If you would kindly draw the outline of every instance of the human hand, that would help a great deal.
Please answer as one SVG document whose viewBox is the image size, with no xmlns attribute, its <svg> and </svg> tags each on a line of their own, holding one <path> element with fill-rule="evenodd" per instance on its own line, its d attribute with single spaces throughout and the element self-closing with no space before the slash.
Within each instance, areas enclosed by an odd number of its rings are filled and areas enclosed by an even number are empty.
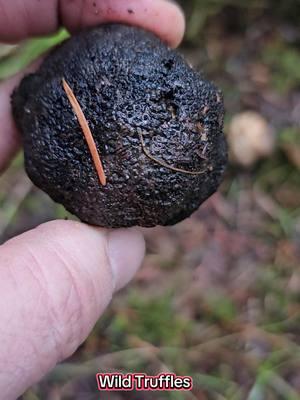
<svg viewBox="0 0 300 400">
<path fill-rule="evenodd" d="M 54 221 L 42 225 L 9 241 L 0 247 L 0 399 L 15 399 L 31 385 L 39 380 L 59 362 L 71 355 L 86 338 L 99 317 L 111 300 L 113 293 L 128 283 L 141 263 L 144 253 L 144 240 L 136 229 L 107 230 L 93 227 L 77 222 L 67 221 Z M 61 24 L 73 32 L 83 27 L 111 21 L 127 23 L 143 27 L 154 32 L 173 47 L 177 46 L 182 38 L 184 30 L 184 16 L 173 2 L 165 0 L 68 0 L 45 1 L 33 0 L 24 1 L 18 0 L 10 1 L 0 0 L 0 41 L 17 41 L 32 36 L 55 32 Z M 22 77 L 23 73 L 0 85 L 0 170 L 3 170 L 19 146 L 19 137 L 11 116 L 10 103 L 10 93 Z"/>
</svg>

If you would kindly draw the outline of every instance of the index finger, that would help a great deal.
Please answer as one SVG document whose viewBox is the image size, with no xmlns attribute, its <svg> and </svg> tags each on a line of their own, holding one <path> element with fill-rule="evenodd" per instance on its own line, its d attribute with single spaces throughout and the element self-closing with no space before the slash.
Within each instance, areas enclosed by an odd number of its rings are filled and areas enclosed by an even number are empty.
<svg viewBox="0 0 300 400">
<path fill-rule="evenodd" d="M 87 27 L 109 22 L 117 22 L 126 23 L 144 28 L 151 31 L 159 36 L 171 46 L 176 47 L 182 39 L 185 27 L 185 22 L 183 14 L 181 10 L 173 1 L 167 0 L 53 0 L 48 1 L 32 0 L 16 0 L 12 1 L 0 0 L 0 41 L 9 42 L 18 41 L 32 36 L 49 34 L 54 32 L 62 25 L 72 32 Z"/>
</svg>

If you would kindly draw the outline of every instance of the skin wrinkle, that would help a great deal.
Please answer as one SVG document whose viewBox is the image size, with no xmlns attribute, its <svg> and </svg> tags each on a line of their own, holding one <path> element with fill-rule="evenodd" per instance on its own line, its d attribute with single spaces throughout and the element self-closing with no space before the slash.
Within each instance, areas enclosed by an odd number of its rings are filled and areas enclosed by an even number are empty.
<svg viewBox="0 0 300 400">
<path fill-rule="evenodd" d="M 58 328 L 59 324 L 57 324 L 58 318 L 52 307 L 49 306 L 49 299 L 47 295 L 48 291 L 45 287 L 41 282 L 45 281 L 47 286 L 47 279 L 43 269 L 39 261 L 34 257 L 37 265 L 37 269 L 42 275 L 42 279 L 40 282 L 40 286 L 44 288 L 44 292 L 46 295 L 46 300 L 47 300 L 45 305 L 46 313 L 48 319 L 47 328 L 48 331 L 51 331 L 51 335 L 47 335 L 47 339 L 49 342 L 49 338 L 52 338 L 51 342 L 53 343 L 58 358 L 62 360 L 63 354 L 60 344 L 64 342 L 60 339 L 63 337 Z M 30 267 L 30 271 L 32 274 L 32 270 Z"/>
<path fill-rule="evenodd" d="M 43 298 L 43 293 L 46 294 L 46 299 L 48 299 L 47 296 L 48 291 L 47 284 L 47 279 L 46 275 L 41 267 L 41 263 L 38 259 L 28 243 L 24 243 L 27 251 L 23 253 L 31 258 L 35 265 L 34 269 L 31 262 L 26 262 L 26 257 L 23 265 L 30 271 L 30 275 L 41 289 L 40 293 L 39 298 Z M 58 356 L 62 355 L 61 349 L 59 347 L 59 343 L 63 343 L 60 339 L 61 336 L 57 335 L 56 321 L 54 318 L 50 325 L 50 320 L 47 324 L 47 332 L 50 326 L 52 327 L 53 335 L 53 342 Z M 43 307 L 47 308 L 45 315 L 51 315 L 51 309 L 45 303 Z M 37 274 L 33 271 L 38 271 L 43 276 L 39 279 Z M 27 330 L 28 334 L 26 337 L 31 338 L 30 331 Z M 39 306 L 38 300 L 35 305 L 37 310 Z M 10 270 L 13 271 L 13 266 L 9 265 Z M 32 341 L 31 345 L 37 350 Z M 26 322 L 24 322 L 24 327 L 26 327 Z M 47 335 L 47 340 L 49 340 L 49 335 Z M 49 304 L 49 301 L 45 302 Z M 15 285 L 18 286 L 18 284 Z M 22 336 L 25 337 L 25 335 Z"/>
<path fill-rule="evenodd" d="M 42 262 L 37 258 L 35 253 L 31 249 L 30 244 L 26 243 L 25 245 L 26 249 L 25 255 L 27 253 L 33 261 L 35 265 L 35 268 L 32 268 L 32 262 L 25 262 L 24 264 L 30 272 L 30 274 L 37 283 L 39 287 L 41 287 L 45 294 L 49 292 L 48 288 L 44 286 L 44 283 L 47 282 L 47 274 L 44 274 L 43 272 Z M 47 326 L 52 326 L 53 333 L 53 337 L 58 356 L 61 360 L 65 357 L 64 353 L 58 345 L 60 343 L 69 343 L 69 340 L 62 340 L 62 335 L 56 327 L 61 326 L 57 322 L 62 320 L 58 316 L 61 310 L 69 310 L 63 305 L 59 311 L 49 308 L 48 307 L 46 314 L 51 316 L 51 323 L 48 323 Z M 64 270 L 71 278 L 67 280 L 73 285 L 76 292 L 74 281 L 75 279 L 71 272 L 67 262 L 62 256 L 56 249 L 55 246 L 51 246 L 51 251 L 61 263 Z M 73 304 L 79 305 L 80 315 L 82 315 L 83 303 L 82 305 L 81 297 L 78 292 L 76 298 L 73 302 Z M 38 275 L 33 272 L 34 270 L 39 271 L 40 274 L 42 274 L 42 278 L 40 279 L 36 276 Z M 69 290 L 68 299 L 73 288 L 72 287 Z M 66 322 L 64 323 L 65 327 L 69 326 L 66 319 Z M 48 239 L 47 247 L 52 242 Z M 18 284 L 14 279 L 16 288 L 16 290 L 18 286 Z M 79 335 L 82 337 L 82 327 Z M 75 333 L 72 333 L 71 336 L 76 337 Z M 43 231 L 41 235 L 43 239 Z M 78 317 L 78 321 L 80 321 L 80 317 Z M 83 326 L 79 324 L 80 328 Z M 78 313 L 78 310 L 74 312 Z M 75 260 L 72 261 L 75 263 Z M 74 348 L 74 345 L 71 346 Z"/>
<path fill-rule="evenodd" d="M 36 255 L 35 254 L 34 249 L 33 251 L 28 243 L 24 245 L 26 246 L 28 252 L 24 254 L 28 254 L 34 262 L 36 268 L 32 267 L 31 263 L 24 263 L 25 267 L 29 270 L 32 277 L 37 283 L 38 287 L 42 288 L 41 289 L 40 294 L 38 299 L 43 298 L 43 294 L 46 294 L 46 299 L 47 297 L 48 290 L 46 274 L 44 274 L 43 268 L 40 268 L 41 264 Z M 35 272 L 35 270 L 38 271 L 42 278 L 38 278 L 38 276 Z M 36 302 L 36 307 L 38 308 L 39 301 Z"/>
<path fill-rule="evenodd" d="M 85 320 L 83 312 L 84 306 L 82 299 L 82 296 L 78 287 L 76 280 L 72 271 L 72 264 L 68 263 L 61 253 L 62 252 L 57 251 L 55 247 L 51 249 L 61 263 L 64 269 L 70 279 L 67 281 L 72 284 L 68 290 L 68 293 L 64 302 L 61 306 L 61 310 L 57 310 L 51 309 L 54 315 L 56 320 L 52 326 L 59 326 L 58 322 L 62 320 L 65 326 L 65 333 L 64 331 L 65 340 L 60 340 L 60 343 L 67 343 L 67 349 L 61 349 L 61 359 L 65 358 L 71 354 L 74 347 L 74 343 L 77 337 L 83 338 L 83 323 L 79 322 Z M 79 323 L 70 325 L 69 323 L 71 314 L 74 313 L 78 315 L 76 321 Z M 70 297 L 72 293 L 72 288 L 75 295 L 74 301 L 70 304 Z M 69 313 L 68 303 L 72 306 L 76 305 L 76 309 L 73 310 Z M 63 314 L 63 319 L 57 315 L 57 311 Z"/>
<path fill-rule="evenodd" d="M 74 332 L 71 332 L 70 329 L 68 312 L 69 308 L 67 306 L 73 289 L 76 296 L 72 305 L 76 304 L 76 311 L 74 311 L 70 312 L 70 316 L 74 312 L 75 312 L 81 315 L 82 305 L 81 297 L 75 287 L 74 278 L 70 272 L 70 267 L 67 266 L 66 262 L 57 251 L 53 247 L 52 251 L 56 256 L 62 265 L 62 267 L 69 277 L 68 281 L 70 285 L 67 295 L 64 294 L 65 299 L 64 304 L 60 304 L 58 311 L 56 308 L 48 306 L 48 314 L 50 318 L 50 324 L 47 325 L 52 327 L 51 328 L 54 343 L 57 353 L 57 357 L 60 361 L 69 355 L 70 339 L 72 337 L 74 337 Z M 62 349 L 62 344 L 67 344 L 68 350 Z M 82 335 L 82 327 L 81 325 L 79 332 Z M 63 318 L 59 316 L 63 314 Z M 59 327 L 63 327 L 60 330 Z M 80 320 L 78 317 L 78 321 Z"/>
<path fill-rule="evenodd" d="M 30 372 L 30 368 L 26 368 L 21 364 L 22 360 L 28 353 L 32 354 L 36 354 L 36 363 L 40 365 L 40 361 L 39 352 L 37 352 L 33 341 L 29 339 L 34 336 L 29 334 L 30 332 L 26 328 L 26 323 L 22 329 L 21 327 L 22 333 L 25 329 L 26 334 L 22 334 L 22 338 L 27 338 L 26 343 L 27 341 L 26 347 L 22 346 L 21 351 L 20 358 L 16 361 L 20 360 L 20 364 L 16 363 L 10 366 L 10 353 L 12 349 L 8 346 L 4 346 L 7 350 L 7 359 L 5 359 L 5 352 L 4 354 L 4 358 L 1 352 L 1 364 L 5 366 L 5 371 L 1 370 L 0 373 L 0 382 L 2 378 L 2 380 L 6 382 L 6 388 L 8 387 L 7 382 L 10 382 L 10 386 L 12 387 L 15 385 L 16 379 L 20 380 L 24 376 Z M 16 345 L 18 338 L 20 338 L 19 331 L 16 335 L 10 332 L 6 333 L 4 337 L 7 339 L 9 337 L 13 337 L 14 341 L 8 340 Z M 8 379 L 3 378 L 3 374 L 8 374 Z M 34 353 L 30 350 L 30 346 L 35 350 Z M 24 355 L 23 351 L 25 348 L 27 352 Z"/>
<path fill-rule="evenodd" d="M 26 264 L 26 258 L 24 265 L 28 268 L 30 272 L 32 277 L 33 277 L 44 293 L 47 293 L 47 287 L 45 287 L 44 283 L 47 282 L 45 274 L 43 274 L 43 272 L 42 268 L 38 268 L 40 267 L 40 263 L 35 254 L 34 250 L 31 248 L 29 243 L 25 243 L 25 246 L 27 251 L 25 254 L 30 256 L 31 259 L 35 265 L 36 268 L 33 268 L 30 262 Z M 42 279 L 38 278 L 38 276 L 35 272 L 35 270 L 42 274 Z"/>
<path fill-rule="evenodd" d="M 88 273 L 89 277 L 89 284 L 91 284 L 93 288 L 94 289 L 89 292 L 92 292 L 94 294 L 93 298 L 97 298 L 98 287 L 97 289 L 96 284 L 96 283 L 91 274 L 88 268 L 86 271 Z M 73 254 L 71 253 L 67 256 L 71 258 L 74 264 L 75 265 L 79 262 L 75 259 Z M 56 243 L 56 245 L 61 251 L 65 251 L 64 250 L 61 246 L 60 243 Z M 108 258 L 105 258 L 105 261 L 101 264 L 106 265 Z M 104 248 L 107 246 L 103 246 Z"/>
<path fill-rule="evenodd" d="M 56 322 L 58 322 L 57 317 L 53 312 L 53 308 L 48 306 L 47 305 L 48 316 L 49 314 L 49 319 L 48 330 L 51 331 L 51 337 L 54 348 L 56 352 L 56 356 L 55 359 L 59 361 L 63 359 L 64 355 L 64 353 L 62 349 L 62 344 L 64 343 L 62 339 L 64 336 L 60 331 L 58 327 L 61 325 Z M 48 334 L 46 340 L 50 340 Z"/>
<path fill-rule="evenodd" d="M 28 329 L 24 332 L 26 332 L 26 337 L 28 338 L 26 348 L 27 350 L 29 345 L 33 348 L 34 352 L 28 350 L 27 353 L 30 352 L 30 355 L 34 354 L 37 356 L 35 357 L 36 361 L 35 364 L 38 364 L 38 367 L 34 370 L 43 371 L 47 371 L 49 368 L 49 357 L 45 357 L 43 351 L 41 351 L 46 340 L 49 342 L 49 337 L 48 332 L 52 328 L 48 329 L 48 324 L 47 327 L 47 337 L 45 338 L 39 331 L 39 341 L 41 344 L 41 348 L 37 347 L 36 340 L 30 338 L 36 338 L 38 332 L 34 329 Z M 54 339 L 51 342 L 51 349 L 56 349 L 56 343 L 54 335 L 50 337 Z M 57 358 L 53 356 L 53 351 L 50 357 L 56 360 Z M 55 365 L 57 361 L 53 361 L 50 365 Z M 59 349 L 57 349 L 57 355 L 60 355 Z"/>
<path fill-rule="evenodd" d="M 104 236 L 105 240 L 103 244 L 103 252 L 104 260 L 103 265 L 107 266 L 107 269 L 109 273 L 110 277 L 109 282 L 113 283 L 112 284 L 112 288 L 111 290 L 112 294 L 115 291 L 116 287 L 116 278 L 114 274 L 109 255 L 108 254 L 109 250 L 108 249 L 109 243 L 108 245 L 109 239 L 109 230 L 104 230 Z M 89 275 L 91 279 L 92 284 L 94 288 L 94 292 L 96 297 L 98 292 L 101 296 L 102 290 L 99 290 L 99 287 L 96 287 L 96 283 L 92 276 L 90 271 L 88 270 Z M 98 300 L 97 304 L 101 304 L 102 302 L 99 297 L 99 302 Z"/>
<path fill-rule="evenodd" d="M 53 341 L 57 356 L 55 358 L 58 362 L 62 361 L 64 358 L 68 357 L 71 353 L 69 350 L 69 344 L 70 343 L 65 341 L 67 335 L 65 333 L 62 333 L 62 329 L 59 329 L 60 325 L 61 326 L 59 317 L 54 312 L 53 308 L 49 308 L 50 310 L 49 314 L 50 320 L 50 324 L 49 324 Z M 67 326 L 68 326 L 68 322 L 66 319 L 63 329 Z M 67 348 L 68 350 L 64 349 L 63 347 L 67 342 Z M 71 288 L 70 291 L 71 293 Z"/>
<path fill-rule="evenodd" d="M 26 253 L 30 256 L 34 263 L 36 267 L 36 268 L 33 267 L 31 263 L 24 263 L 25 267 L 30 271 L 31 276 L 35 281 L 40 289 L 40 291 L 36 300 L 35 309 L 32 310 L 32 315 L 36 314 L 42 302 L 43 297 L 47 292 L 47 288 L 44 284 L 46 280 L 43 273 L 39 268 L 39 263 L 36 257 L 34 252 L 31 248 L 27 243 L 26 247 L 28 252 Z M 42 279 L 38 277 L 40 276 L 35 272 L 38 271 L 42 274 Z"/>
<path fill-rule="evenodd" d="M 15 385 L 14 375 L 18 379 L 26 374 L 30 373 L 30 368 L 25 369 L 25 367 L 20 364 L 13 364 L 9 370 L 10 353 L 12 349 L 8 346 L 3 347 L 8 349 L 6 358 L 5 353 L 1 353 L 1 364 L 4 365 L 9 375 L 9 381 L 11 381 L 11 386 Z M 30 340 L 33 336 L 29 334 L 27 327 L 26 321 L 26 317 L 22 312 L 17 315 L 18 321 L 20 321 L 20 317 L 23 317 L 23 323 L 19 329 L 23 332 L 22 339 L 25 338 L 27 343 L 25 347 L 28 353 L 28 346 L 33 348 L 35 350 L 34 354 L 36 354 L 36 364 L 41 365 L 40 361 L 41 361 L 33 340 Z M 7 270 L 9 274 L 9 278 L 13 283 L 16 288 L 16 293 L 22 294 L 19 289 L 20 286 L 15 277 L 15 274 L 12 265 L 8 264 Z M 7 340 L 10 336 L 10 338 L 7 343 L 11 342 L 17 344 L 20 338 L 19 333 L 15 334 L 12 332 L 6 332 L 4 336 Z M 3 371 L 0 372 L 1 378 L 3 381 Z M 11 323 L 6 326 L 11 327 Z M 20 357 L 20 362 L 21 364 L 22 357 Z M 23 305 L 22 301 L 18 302 Z M 21 352 L 24 348 L 22 345 Z M 11 338 L 14 337 L 13 341 Z"/>
<path fill-rule="evenodd" d="M 103 287 L 107 285 L 107 282 L 104 283 L 103 280 L 100 282 L 96 282 L 96 281 L 93 277 L 91 272 L 89 269 L 85 272 L 89 275 L 89 280 L 92 286 L 92 290 L 90 292 L 90 296 L 89 296 L 93 301 L 92 303 L 97 313 L 98 313 L 102 310 L 99 310 L 99 305 L 103 304 L 103 300 L 102 295 L 103 291 L 107 291 L 107 287 Z M 111 295 L 114 291 L 115 285 L 115 279 L 110 265 L 110 261 L 107 255 L 107 246 L 103 246 L 103 253 L 105 256 L 104 260 L 106 260 L 101 265 L 108 266 L 107 271 L 109 273 L 110 277 L 108 281 L 111 283 L 112 281 Z M 110 302 L 112 298 L 112 294 L 109 299 L 109 303 Z M 94 300 L 97 299 L 97 301 Z M 106 296 L 107 298 L 107 293 Z"/>
<path fill-rule="evenodd" d="M 113 292 L 116 286 L 115 277 L 113 273 L 113 270 L 110 263 L 110 259 L 108 255 L 108 239 L 109 231 L 105 230 L 100 230 L 104 235 L 102 242 L 102 252 L 103 260 L 101 263 L 102 266 L 108 266 L 107 270 L 110 276 L 109 282 L 113 283 L 111 292 Z M 103 288 L 106 292 L 108 290 L 105 288 L 99 287 L 99 282 L 96 282 L 89 269 L 87 269 L 86 272 L 90 278 L 90 282 L 93 287 L 93 292 L 91 289 L 90 293 L 94 293 L 92 297 L 95 299 L 98 298 L 98 301 L 95 302 L 95 304 L 102 304 L 101 295 Z M 55 246 L 63 251 L 64 250 L 59 242 L 55 242 Z M 73 252 L 67 255 L 76 263 L 76 259 L 74 257 Z M 96 311 L 99 312 L 99 310 Z"/>
<path fill-rule="evenodd" d="M 77 258 L 75 260 L 73 253 L 69 252 L 67 256 L 68 262 L 63 255 L 65 251 L 64 247 L 62 247 L 60 242 L 55 238 L 59 236 L 55 232 L 49 241 L 49 236 L 47 245 L 56 256 L 62 263 L 64 269 L 70 277 L 76 293 L 76 298 L 78 301 L 74 301 L 73 304 L 80 304 L 79 313 L 77 320 L 82 322 L 76 326 L 76 328 L 80 327 L 81 331 L 77 332 L 77 337 L 83 338 L 84 338 L 82 327 L 85 325 L 82 321 L 86 319 L 83 310 L 86 309 L 81 300 L 81 295 L 72 270 L 68 265 L 74 265 L 74 270 L 79 269 Z M 86 271 L 90 278 L 85 280 L 92 286 L 92 289 L 88 291 L 89 297 L 89 314 L 98 313 L 100 311 L 96 305 L 103 304 L 103 299 L 100 298 L 102 292 L 111 293 L 112 289 L 107 290 L 107 283 L 112 281 L 111 276 L 111 267 L 105 268 L 110 275 L 110 279 L 105 279 L 105 287 L 101 287 L 95 280 L 88 268 Z M 109 260 L 107 253 L 107 239 L 102 240 L 102 246 L 99 246 L 99 249 L 104 249 L 98 254 L 104 255 L 104 260 L 100 262 L 102 266 L 108 266 Z M 78 314 L 78 309 L 73 312 Z M 74 333 L 70 336 L 76 337 Z M 103 297 L 107 299 L 107 294 Z M 105 230 L 105 235 L 107 238 L 107 234 Z M 66 342 L 69 343 L 70 339 Z"/>
<path fill-rule="evenodd" d="M 26 268 L 30 271 L 30 275 L 40 289 L 39 293 L 35 302 L 34 308 L 31 310 L 32 318 L 35 318 L 39 313 L 39 309 L 44 306 L 42 301 L 41 301 L 47 292 L 44 283 L 45 279 L 39 279 L 37 273 L 36 275 L 35 270 L 40 271 L 38 267 L 38 262 L 31 248 L 27 244 L 27 248 L 28 254 L 32 259 L 37 268 L 33 268 L 31 263 L 24 263 L 25 268 Z M 40 366 L 41 369 L 43 364 L 41 361 L 44 360 L 43 354 L 39 349 L 39 352 L 35 344 L 35 340 L 30 338 L 34 338 L 37 334 L 36 329 L 29 329 L 32 327 L 25 323 L 28 317 L 25 310 L 23 314 L 23 324 L 22 333 L 27 332 L 21 336 L 28 338 L 28 343 L 32 346 L 35 351 L 36 355 L 36 359 Z M 9 265 L 11 273 L 13 271 L 13 267 L 12 269 Z M 41 338 L 42 340 L 42 335 L 39 335 Z M 43 343 L 43 340 L 40 341 Z M 48 313 L 45 314 L 48 315 Z"/>
<path fill-rule="evenodd" d="M 48 290 L 46 289 L 44 292 L 46 296 L 45 295 L 46 302 L 44 302 L 45 311 L 45 315 L 47 315 L 47 320 L 42 322 L 47 326 L 47 327 L 45 331 L 46 333 L 46 338 L 45 338 L 49 343 L 49 347 L 52 348 L 51 342 L 52 343 L 54 343 L 54 346 L 56 350 L 57 355 L 61 356 L 61 350 L 58 344 L 63 342 L 59 339 L 63 337 L 57 328 L 57 327 L 61 325 L 57 324 L 58 318 L 55 312 L 55 316 L 54 314 L 54 308 L 49 305 L 49 300 L 50 300 L 47 294 Z M 47 275 L 42 272 L 43 277 L 44 275 L 44 279 L 46 282 L 46 276 Z M 48 335 L 48 331 L 52 331 L 52 335 Z M 44 268 L 40 268 L 41 271 Z"/>
<path fill-rule="evenodd" d="M 19 298 L 19 295 L 21 295 L 21 293 L 19 289 L 20 288 L 20 284 L 18 282 L 17 276 L 16 274 L 17 270 L 15 270 L 13 265 L 9 264 L 8 265 L 8 269 L 10 280 L 12 281 L 15 288 L 16 297 Z M 20 312 L 14 317 L 18 318 L 19 324 L 20 324 L 20 328 L 22 331 L 26 330 L 26 314 L 24 311 L 24 303 L 25 302 L 21 301 L 18 303 L 22 306 L 20 306 Z M 16 333 L 15 338 L 15 343 L 17 343 L 19 338 L 19 337 Z M 24 300 L 26 299 L 21 299 Z"/>
</svg>

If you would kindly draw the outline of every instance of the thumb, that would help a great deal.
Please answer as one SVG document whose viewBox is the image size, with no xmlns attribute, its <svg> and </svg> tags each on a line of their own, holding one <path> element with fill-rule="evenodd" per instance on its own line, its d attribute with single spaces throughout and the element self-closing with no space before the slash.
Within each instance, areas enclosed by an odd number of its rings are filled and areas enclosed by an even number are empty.
<svg viewBox="0 0 300 400">
<path fill-rule="evenodd" d="M 24 392 L 31 385 L 39 380 L 60 361 L 70 356 L 86 338 L 101 314 L 110 301 L 114 292 L 128 283 L 141 263 L 144 253 L 144 241 L 139 232 L 134 229 L 109 231 L 70 221 L 57 221 L 44 224 L 35 229 L 17 237 L 0 246 L 0 392 L 3 399 L 14 399 Z"/>
</svg>

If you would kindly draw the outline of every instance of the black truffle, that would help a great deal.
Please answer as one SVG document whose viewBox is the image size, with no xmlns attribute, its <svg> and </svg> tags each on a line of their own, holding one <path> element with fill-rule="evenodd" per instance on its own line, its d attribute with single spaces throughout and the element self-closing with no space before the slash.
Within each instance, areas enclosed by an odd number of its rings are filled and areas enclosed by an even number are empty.
<svg viewBox="0 0 300 400">
<path fill-rule="evenodd" d="M 161 42 L 155 35 L 138 28 L 112 24 L 85 31 L 69 39 L 48 56 L 38 71 L 24 78 L 12 96 L 13 114 L 23 137 L 26 170 L 32 181 L 68 210 L 87 223 L 108 227 L 172 225 L 191 215 L 206 199 L 216 191 L 222 179 L 227 159 L 226 145 L 223 133 L 223 103 L 220 91 L 189 66 L 181 56 Z M 105 186 L 100 183 L 85 137 L 62 84 L 64 78 L 75 95 L 88 122 L 102 162 L 107 181 Z"/>
</svg>

